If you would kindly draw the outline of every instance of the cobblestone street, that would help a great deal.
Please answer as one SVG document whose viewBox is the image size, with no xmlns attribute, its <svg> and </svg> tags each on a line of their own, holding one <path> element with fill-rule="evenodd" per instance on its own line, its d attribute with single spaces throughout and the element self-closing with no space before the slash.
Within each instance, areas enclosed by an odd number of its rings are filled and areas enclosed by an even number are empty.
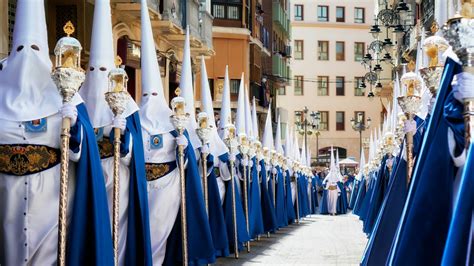
<svg viewBox="0 0 474 266">
<path fill-rule="evenodd" d="M 362 232 L 362 224 L 357 217 L 351 214 L 335 216 L 314 215 L 305 219 L 298 225 L 289 226 L 280 230 L 276 234 L 272 234 L 270 238 L 262 237 L 260 241 L 252 242 L 250 254 L 245 251 L 241 252 L 239 260 L 237 260 L 232 257 L 222 258 L 217 261 L 216 265 L 309 265 L 358 265 L 364 250 L 367 239 Z"/>
</svg>

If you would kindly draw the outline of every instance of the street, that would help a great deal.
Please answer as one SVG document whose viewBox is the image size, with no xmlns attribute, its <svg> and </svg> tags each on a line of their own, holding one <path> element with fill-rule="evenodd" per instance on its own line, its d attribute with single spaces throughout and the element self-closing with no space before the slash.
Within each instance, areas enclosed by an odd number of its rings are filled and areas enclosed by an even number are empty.
<svg viewBox="0 0 474 266">
<path fill-rule="evenodd" d="M 306 218 L 298 225 L 292 225 L 280 230 L 269 238 L 265 236 L 259 241 L 255 241 L 251 243 L 251 253 L 242 251 L 238 260 L 230 256 L 226 258 L 222 258 L 218 259 L 216 265 L 317 265 L 359 265 L 367 240 L 366 236 L 362 232 L 362 224 L 357 217 L 351 214 L 336 216 L 316 215 Z"/>
</svg>

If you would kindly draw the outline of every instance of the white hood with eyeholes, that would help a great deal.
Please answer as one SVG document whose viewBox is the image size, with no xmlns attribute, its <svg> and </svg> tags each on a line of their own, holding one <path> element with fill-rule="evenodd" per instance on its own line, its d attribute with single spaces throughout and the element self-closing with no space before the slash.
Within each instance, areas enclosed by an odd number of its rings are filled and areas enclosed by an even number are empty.
<svg viewBox="0 0 474 266">
<path fill-rule="evenodd" d="M 111 70 L 115 68 L 114 59 L 115 59 L 113 41 L 110 3 L 109 0 L 96 0 L 95 3 L 91 41 L 89 67 L 86 74 L 86 78 L 79 92 L 85 102 L 93 128 L 98 128 L 111 125 L 114 117 L 105 99 L 105 94 L 108 90 L 108 86 L 109 82 L 108 75 Z M 131 96 L 121 117 L 127 117 L 137 111 L 139 108 Z"/>
<path fill-rule="evenodd" d="M 62 105 L 62 99 L 51 77 L 52 63 L 49 57 L 49 52 L 45 17 L 44 0 L 18 0 L 16 12 L 16 21 L 14 27 L 12 50 L 8 58 L 2 62 L 2 70 L 0 70 L 0 119 L 12 121 L 29 121 L 50 116 L 58 112 Z M 80 103 L 82 99 L 78 96 L 73 98 L 73 103 Z"/>
<path fill-rule="evenodd" d="M 141 45 L 142 89 L 142 96 L 140 106 L 140 118 L 142 127 L 151 135 L 166 133 L 175 130 L 170 118 L 172 111 L 165 100 L 159 66 L 157 62 L 155 45 L 146 1 L 142 0 L 141 17 Z"/>
</svg>

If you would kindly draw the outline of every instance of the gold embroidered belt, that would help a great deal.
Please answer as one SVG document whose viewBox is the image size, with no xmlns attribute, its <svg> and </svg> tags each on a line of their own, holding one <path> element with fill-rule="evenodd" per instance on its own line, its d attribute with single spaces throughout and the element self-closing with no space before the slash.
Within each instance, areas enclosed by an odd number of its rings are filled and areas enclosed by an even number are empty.
<svg viewBox="0 0 474 266">
<path fill-rule="evenodd" d="M 147 181 L 153 181 L 158 179 L 168 174 L 172 171 L 177 167 L 176 161 L 172 161 L 174 162 L 160 163 L 145 163 L 146 175 Z"/>
<path fill-rule="evenodd" d="M 330 186 L 329 185 L 328 190 L 336 190 L 337 188 L 337 186 L 333 185 L 334 186 Z"/>
<path fill-rule="evenodd" d="M 60 151 L 61 150 L 42 145 L 16 144 L 7 145 L 0 145 L 0 173 L 11 175 L 20 176 L 34 174 L 51 168 L 60 163 Z"/>
<path fill-rule="evenodd" d="M 111 143 L 109 138 L 104 136 L 100 141 L 97 141 L 98 146 L 100 155 L 100 158 L 103 159 L 111 157 L 113 157 L 114 153 L 114 148 L 112 143 Z"/>
</svg>

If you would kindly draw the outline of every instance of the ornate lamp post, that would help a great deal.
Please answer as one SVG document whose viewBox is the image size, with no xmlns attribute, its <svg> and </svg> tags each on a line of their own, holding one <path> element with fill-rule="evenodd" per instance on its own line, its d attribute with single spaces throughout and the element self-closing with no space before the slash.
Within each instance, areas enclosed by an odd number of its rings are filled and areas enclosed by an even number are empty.
<svg viewBox="0 0 474 266">
<path fill-rule="evenodd" d="M 312 111 L 309 115 L 312 119 L 308 119 L 308 117 L 309 109 L 305 106 L 301 113 L 301 116 L 299 120 L 295 122 L 295 124 L 299 133 L 304 136 L 305 141 L 305 145 L 304 147 L 307 151 L 308 145 L 307 137 L 313 134 L 314 133 L 316 137 L 316 146 L 317 154 L 316 152 L 317 160 L 318 162 L 319 146 L 318 148 L 319 142 L 319 137 L 320 133 L 319 128 L 321 117 L 320 119 L 320 114 L 321 113 Z"/>
<path fill-rule="evenodd" d="M 362 132 L 370 128 L 371 123 L 371 119 L 370 117 L 365 121 L 364 122 L 364 117 L 362 113 L 359 112 L 356 118 L 353 118 L 349 121 L 351 121 L 351 125 L 353 129 L 354 130 L 359 132 L 360 144 L 359 154 L 363 153 L 362 152 Z"/>
</svg>

